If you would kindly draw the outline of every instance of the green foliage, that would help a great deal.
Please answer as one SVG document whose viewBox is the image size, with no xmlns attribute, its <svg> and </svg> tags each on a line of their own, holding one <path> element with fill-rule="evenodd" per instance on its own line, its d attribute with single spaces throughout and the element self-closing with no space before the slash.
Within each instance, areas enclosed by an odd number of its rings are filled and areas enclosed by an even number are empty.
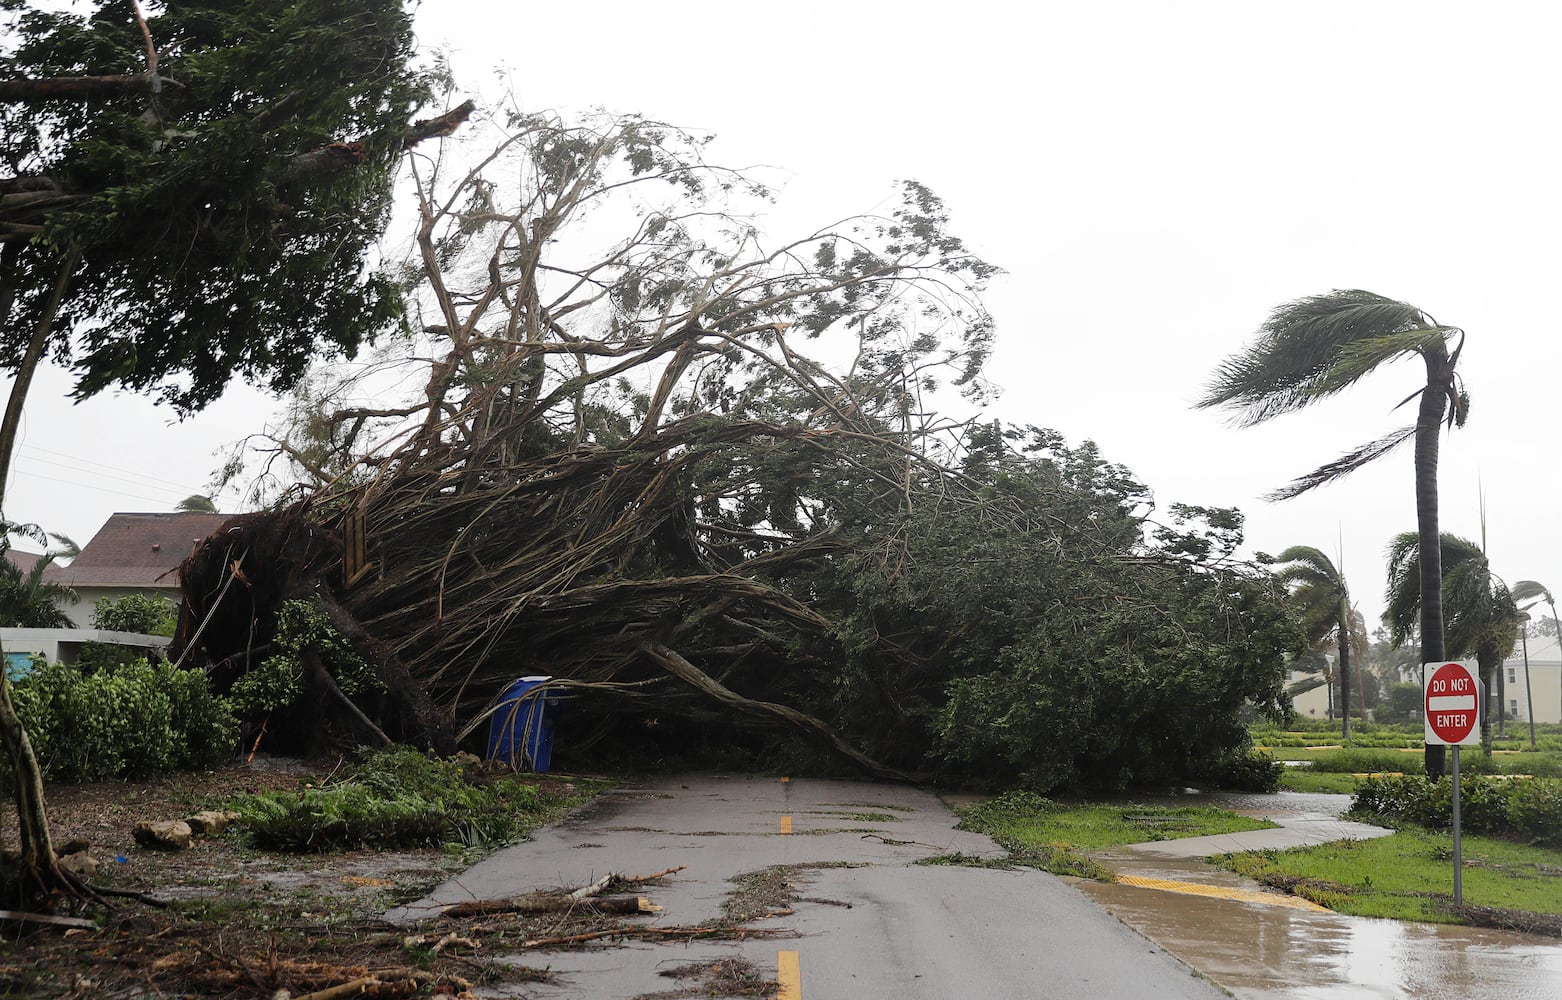
<svg viewBox="0 0 1562 1000">
<path fill-rule="evenodd" d="M 203 672 L 177 669 L 166 663 L 153 664 L 140 660 L 87 675 L 61 663 L 43 665 L 14 686 L 13 698 L 47 779 L 62 782 L 100 781 L 216 766 L 233 753 L 238 725 L 224 702 L 211 694 Z"/>
<path fill-rule="evenodd" d="M 228 696 L 238 714 L 245 717 L 260 716 L 286 707 L 298 699 L 304 692 L 303 665 L 295 655 L 276 655 L 267 658 L 234 681 L 229 690 Z"/>
<path fill-rule="evenodd" d="M 1390 685 L 1374 711 L 1374 718 L 1385 723 L 1414 723 L 1423 707 L 1423 691 L 1421 685 L 1408 682 L 1397 682 Z"/>
<path fill-rule="evenodd" d="M 1032 818 L 1045 815 L 1059 808 L 1052 800 L 1027 790 L 1019 789 L 1006 791 L 997 796 L 960 810 L 962 828 L 986 832 L 1008 822 L 1023 818 Z"/>
<path fill-rule="evenodd" d="M 321 852 L 357 848 L 397 848 L 457 842 L 464 845 L 499 844 L 513 840 L 557 812 L 560 802 L 544 800 L 536 787 L 509 776 L 479 782 L 468 766 L 456 761 L 437 759 L 407 747 L 395 747 L 367 754 L 351 779 L 297 792 L 268 792 L 238 800 L 234 805 L 240 811 L 257 846 L 272 850 Z"/>
<path fill-rule="evenodd" d="M 1507 790 L 1507 817 L 1515 835 L 1537 845 L 1562 849 L 1562 780 L 1512 780 Z"/>
<path fill-rule="evenodd" d="M 1539 846 L 1562 848 L 1562 780 L 1549 778 L 1511 778 L 1500 780 L 1473 775 L 1461 778 L 1461 828 L 1473 834 L 1490 834 L 1517 838 Z M 1452 780 L 1433 781 L 1421 776 L 1366 778 L 1358 788 L 1351 807 L 1354 812 L 1435 829 L 1448 829 L 1452 821 Z"/>
<path fill-rule="evenodd" d="M 350 695 L 384 688 L 371 665 L 356 653 L 351 643 L 332 626 L 326 613 L 314 602 L 293 600 L 283 603 L 277 615 L 277 631 L 273 643 L 278 651 L 237 679 L 230 688 L 229 695 L 237 712 L 246 717 L 263 715 L 294 703 L 305 691 L 304 655 L 315 655 L 332 675 L 343 692 Z"/>
<path fill-rule="evenodd" d="M 1052 432 L 1008 430 L 974 442 L 965 473 L 987 485 L 987 503 L 967 506 L 929 502 L 907 513 L 897 535 L 905 540 L 891 571 L 876 551 L 861 551 L 840 563 L 852 572 L 850 600 L 841 599 L 848 667 L 838 681 L 838 699 L 860 739 L 907 713 L 933 728 L 933 759 L 947 772 L 1022 782 L 1041 791 L 1076 786 L 1109 789 L 1208 775 L 1234 777 L 1233 764 L 1249 742 L 1238 713 L 1250 705 L 1276 719 L 1282 715 L 1283 660 L 1304 641 L 1270 575 L 1231 559 L 1242 538 L 1240 513 L 1172 505 L 1172 518 L 1146 539 L 1140 513 L 1149 493 L 1124 468 L 1103 461 L 1092 444 L 1070 449 Z M 884 659 L 886 637 L 909 657 Z M 904 739 L 904 727 L 884 739 Z"/>
<path fill-rule="evenodd" d="M 1403 357 L 1418 355 L 1448 371 L 1426 390 L 1451 399 L 1454 418 L 1462 427 L 1468 400 L 1454 385 L 1446 343 L 1463 332 L 1438 325 L 1417 307 L 1362 290 L 1336 290 L 1279 305 L 1263 323 L 1253 343 L 1218 366 L 1197 406 L 1231 410 L 1240 426 L 1251 426 L 1299 409 L 1345 390 L 1370 372 Z M 1336 480 L 1398 448 L 1421 432 L 1438 428 L 1401 428 L 1359 447 L 1269 495 L 1271 499 L 1286 499 Z"/>
<path fill-rule="evenodd" d="M 73 623 L 60 607 L 60 603 L 73 604 L 79 599 L 73 589 L 63 585 L 44 581 L 43 574 L 50 562 L 50 557 L 39 558 L 25 574 L 8 556 L 8 547 L 0 535 L 0 627 L 45 628 L 69 628 Z"/>
<path fill-rule="evenodd" d="M 349 351 L 396 316 L 400 300 L 393 282 L 366 265 L 387 216 L 393 168 L 403 136 L 427 91 L 409 66 L 414 44 L 409 17 L 399 0 L 261 0 L 240 4 L 205 1 L 152 6 L 147 19 L 164 81 L 155 93 L 131 84 L 83 101 L 37 92 L 0 103 L 0 153 L 10 190 L 53 190 L 59 197 L 42 209 L 5 207 L 4 222 L 42 228 L 31 242 L 7 242 L 7 285 L 19 291 L 0 339 L 9 366 L 22 356 L 21 343 L 37 325 L 64 261 L 76 262 L 50 345 L 57 361 L 74 364 L 82 398 L 114 385 L 156 393 L 183 409 L 198 409 L 217 397 L 233 375 L 281 390 L 320 352 Z M 130 4 L 29 5 L 5 0 L 6 44 L 0 52 L 0 76 L 8 80 L 136 73 L 144 68 L 145 46 Z"/>
<path fill-rule="evenodd" d="M 1274 756 L 1249 748 L 1235 748 L 1202 761 L 1191 777 L 1214 788 L 1266 793 L 1278 790 L 1285 767 Z"/>
<path fill-rule="evenodd" d="M 1313 757 L 1307 765 L 1308 769 L 1317 772 L 1346 773 L 1400 772 L 1419 769 L 1420 761 L 1417 757 L 1390 749 L 1377 749 L 1356 745 L 1351 747 L 1328 751 Z"/>
<path fill-rule="evenodd" d="M 93 610 L 91 624 L 93 628 L 161 636 L 173 636 L 177 622 L 177 607 L 173 602 L 159 596 L 134 593 L 115 599 L 106 599 L 99 602 Z"/>
</svg>

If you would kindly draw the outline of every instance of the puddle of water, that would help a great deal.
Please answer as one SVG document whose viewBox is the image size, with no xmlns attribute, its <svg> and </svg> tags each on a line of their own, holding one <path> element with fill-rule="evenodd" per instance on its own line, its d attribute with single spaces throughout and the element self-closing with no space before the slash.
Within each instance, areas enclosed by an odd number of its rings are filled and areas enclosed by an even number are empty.
<svg viewBox="0 0 1562 1000">
<path fill-rule="evenodd" d="M 1503 1000 L 1558 1000 L 1562 995 L 1562 941 L 1487 929 L 1343 916 L 1121 885 L 1081 882 L 1078 887 L 1122 920 L 1244 1000 L 1467 1000 L 1499 997 Z M 1207 805 L 1284 821 L 1328 819 L 1349 807 L 1350 795 L 1280 792 L 1272 795 L 1191 792 L 1158 798 L 1151 804 Z M 1127 874 L 1219 886 L 1255 888 L 1252 882 L 1192 858 L 1157 857 L 1125 848 L 1096 854 L 1109 867 Z"/>
<path fill-rule="evenodd" d="M 1244 1000 L 1468 1000 L 1479 997 L 1501 997 L 1505 1000 L 1553 1000 L 1562 995 L 1562 942 L 1484 929 L 1350 917 L 1100 883 L 1081 883 L 1079 888 L 1131 926 Z"/>
</svg>

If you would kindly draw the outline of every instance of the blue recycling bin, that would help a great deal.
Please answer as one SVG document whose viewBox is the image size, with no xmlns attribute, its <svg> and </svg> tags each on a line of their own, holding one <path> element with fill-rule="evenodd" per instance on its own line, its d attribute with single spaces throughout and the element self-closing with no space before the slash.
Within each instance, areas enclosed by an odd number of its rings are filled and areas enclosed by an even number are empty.
<svg viewBox="0 0 1562 1000">
<path fill-rule="evenodd" d="M 526 767 L 535 772 L 546 772 L 550 769 L 554 729 L 558 708 L 559 698 L 540 689 L 552 676 L 527 676 L 517 680 L 504 691 L 491 719 L 487 751 L 487 759 L 504 761 L 514 768 Z"/>
</svg>

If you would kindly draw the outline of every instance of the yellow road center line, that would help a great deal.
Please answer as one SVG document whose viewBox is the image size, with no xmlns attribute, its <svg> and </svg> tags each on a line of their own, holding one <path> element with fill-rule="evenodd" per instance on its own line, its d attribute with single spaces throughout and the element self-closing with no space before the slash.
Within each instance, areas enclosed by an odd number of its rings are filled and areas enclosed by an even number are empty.
<svg viewBox="0 0 1562 1000">
<path fill-rule="evenodd" d="M 778 955 L 777 978 L 779 985 L 777 1000 L 801 1000 L 800 968 L 799 951 L 780 951 Z"/>
<path fill-rule="evenodd" d="M 1133 886 L 1207 897 L 1234 900 L 1301 909 L 1317 912 L 1332 912 L 1324 907 L 1298 896 L 1221 887 L 1202 884 L 1124 875 L 1118 875 L 1115 882 Z"/>
<path fill-rule="evenodd" d="M 792 817 L 789 815 L 783 815 L 780 820 L 780 832 L 783 834 L 792 834 Z"/>
</svg>

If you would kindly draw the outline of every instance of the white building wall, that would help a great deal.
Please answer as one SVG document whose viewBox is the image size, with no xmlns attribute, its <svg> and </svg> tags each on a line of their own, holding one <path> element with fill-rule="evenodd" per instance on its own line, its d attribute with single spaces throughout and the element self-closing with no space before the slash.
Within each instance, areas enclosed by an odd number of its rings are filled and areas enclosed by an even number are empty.
<svg viewBox="0 0 1562 1000">
<path fill-rule="evenodd" d="M 1534 721 L 1538 723 L 1562 723 L 1562 657 L 1555 637 L 1528 640 L 1529 691 L 1526 693 L 1524 646 L 1520 646 L 1503 664 L 1506 703 L 1503 707 L 1510 715 L 1525 723 L 1530 719 L 1530 695 L 1533 696 Z M 1495 699 L 1496 686 L 1494 682 L 1492 695 Z"/>
</svg>

